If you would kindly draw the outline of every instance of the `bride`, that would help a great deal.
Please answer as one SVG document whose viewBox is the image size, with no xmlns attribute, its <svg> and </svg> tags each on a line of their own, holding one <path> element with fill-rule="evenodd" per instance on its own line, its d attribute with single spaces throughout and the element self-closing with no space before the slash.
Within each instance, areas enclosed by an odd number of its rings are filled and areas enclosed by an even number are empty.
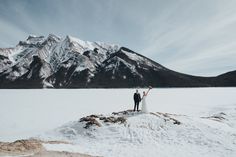
<svg viewBox="0 0 236 157">
<path fill-rule="evenodd" d="M 146 102 L 146 98 L 149 92 L 152 88 L 151 86 L 150 86 L 147 92 L 143 91 L 142 102 L 142 112 L 144 113 L 148 113 L 147 105 Z"/>
</svg>

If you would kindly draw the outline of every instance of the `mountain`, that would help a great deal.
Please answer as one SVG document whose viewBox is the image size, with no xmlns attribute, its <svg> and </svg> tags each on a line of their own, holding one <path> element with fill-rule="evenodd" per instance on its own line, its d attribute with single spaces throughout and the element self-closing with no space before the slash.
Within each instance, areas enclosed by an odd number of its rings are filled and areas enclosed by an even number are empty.
<svg viewBox="0 0 236 157">
<path fill-rule="evenodd" d="M 52 34 L 47 37 L 30 35 L 25 41 L 20 41 L 14 48 L 0 48 L 0 88 L 117 88 L 140 87 L 152 86 L 155 87 L 200 87 L 223 86 L 236 86 L 236 71 L 231 72 L 214 77 L 203 77 L 193 76 L 176 72 L 169 69 L 144 56 L 124 47 L 118 45 L 99 42 L 94 42 L 84 41 L 67 35 L 64 39 Z"/>
</svg>

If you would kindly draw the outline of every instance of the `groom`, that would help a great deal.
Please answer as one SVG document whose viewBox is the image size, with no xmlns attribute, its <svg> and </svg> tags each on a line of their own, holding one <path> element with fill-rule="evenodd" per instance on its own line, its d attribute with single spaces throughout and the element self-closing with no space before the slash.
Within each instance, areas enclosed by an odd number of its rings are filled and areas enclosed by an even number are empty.
<svg viewBox="0 0 236 157">
<path fill-rule="evenodd" d="M 141 101 L 141 97 L 137 89 L 135 94 L 134 92 L 133 100 L 134 98 L 134 112 L 137 107 L 137 111 L 139 111 L 139 102 Z"/>
</svg>

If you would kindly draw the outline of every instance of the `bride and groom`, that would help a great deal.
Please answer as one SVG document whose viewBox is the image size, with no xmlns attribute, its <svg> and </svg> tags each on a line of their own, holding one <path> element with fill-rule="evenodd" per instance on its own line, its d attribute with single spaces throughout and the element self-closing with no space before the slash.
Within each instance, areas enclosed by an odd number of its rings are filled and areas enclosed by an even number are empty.
<svg viewBox="0 0 236 157">
<path fill-rule="evenodd" d="M 146 98 L 149 92 L 152 88 L 153 87 L 149 87 L 148 91 L 147 92 L 143 91 L 143 95 L 141 99 L 141 97 L 137 89 L 136 92 L 135 92 L 133 97 L 134 101 L 134 113 L 137 108 L 138 113 L 139 111 L 139 104 L 142 100 L 142 107 L 141 111 L 144 113 L 148 113 L 147 105 L 146 102 Z"/>
</svg>

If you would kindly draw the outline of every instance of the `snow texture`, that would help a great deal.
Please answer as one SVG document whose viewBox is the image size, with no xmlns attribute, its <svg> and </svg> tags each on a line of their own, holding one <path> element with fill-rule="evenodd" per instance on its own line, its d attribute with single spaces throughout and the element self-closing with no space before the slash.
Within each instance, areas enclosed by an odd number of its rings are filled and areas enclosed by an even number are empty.
<svg viewBox="0 0 236 157">
<path fill-rule="evenodd" d="M 159 156 L 163 157 L 182 156 L 200 156 L 207 157 L 211 156 L 222 157 L 234 157 L 236 154 L 236 100 L 235 96 L 236 92 L 236 88 L 192 88 L 188 89 L 180 88 L 178 89 L 153 89 L 149 94 L 147 98 L 147 105 L 151 113 L 147 114 L 139 113 L 132 113 L 115 115 L 110 113 L 123 110 L 132 109 L 133 105 L 132 96 L 136 89 L 114 89 L 54 90 L 1 90 L 0 96 L 1 100 L 0 121 L 0 141 L 11 141 L 16 139 L 32 137 L 32 136 L 44 139 L 49 139 L 66 140 L 73 144 L 43 144 L 49 150 L 53 150 L 77 152 L 99 156 Z M 84 122 L 80 122 L 79 118 L 93 114 L 127 118 L 125 123 L 108 123 L 96 118 L 101 127 L 94 125 L 86 129 Z"/>
<path fill-rule="evenodd" d="M 64 39 L 53 34 L 49 34 L 48 37 L 31 35 L 25 41 L 21 41 L 13 48 L 0 48 L 0 54 L 8 59 L 12 64 L 8 64 L 3 61 L 2 60 L 0 64 L 1 70 L 0 72 L 4 71 L 4 68 L 8 70 L 4 73 L 9 73 L 8 80 L 14 80 L 19 77 L 26 73 L 29 66 L 33 59 L 33 56 L 39 56 L 46 63 L 51 66 L 45 66 L 41 69 L 43 78 L 46 78 L 56 72 L 60 66 L 65 66 L 62 64 L 70 59 L 72 63 L 75 62 L 80 63 L 76 65 L 78 66 L 75 70 L 80 71 L 85 69 L 89 69 L 90 71 L 94 71 L 96 66 L 100 64 L 111 54 L 117 52 L 120 48 L 120 46 L 113 44 L 108 44 L 101 42 L 94 42 L 84 41 L 80 39 L 70 36 L 66 36 Z M 8 67 L 18 66 L 18 71 L 10 70 L 12 69 Z M 88 56 L 82 55 L 87 51 L 92 53 Z M 71 67 L 71 64 L 66 65 Z M 26 68 L 20 68 L 24 66 Z M 44 85 L 47 86 L 47 84 Z"/>
</svg>

